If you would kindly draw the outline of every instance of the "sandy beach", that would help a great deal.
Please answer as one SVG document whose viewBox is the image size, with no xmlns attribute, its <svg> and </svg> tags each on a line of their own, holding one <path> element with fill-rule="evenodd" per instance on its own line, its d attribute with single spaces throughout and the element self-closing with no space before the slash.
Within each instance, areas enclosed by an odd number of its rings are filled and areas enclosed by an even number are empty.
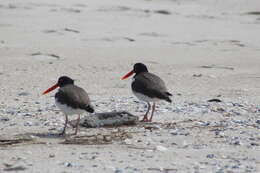
<svg viewBox="0 0 260 173">
<path fill-rule="evenodd" d="M 30 0 L 0 0 L 0 95 L 0 172 L 65 173 L 83 172 L 132 173 L 246 173 L 260 173 L 260 56 L 260 0 L 231 0 L 224 1 L 214 0 L 127 0 L 123 1 L 113 0 L 100 1 L 90 0 L 67 1 L 63 0 L 34 1 Z M 131 70 L 136 62 L 141 62 L 147 65 L 148 69 L 162 78 L 173 95 L 173 103 L 161 102 L 157 104 L 153 123 L 141 123 L 135 126 L 114 128 L 80 128 L 79 136 L 93 136 L 116 133 L 129 134 L 126 138 L 119 139 L 107 144 L 96 143 L 89 145 L 63 144 L 65 138 L 55 135 L 62 131 L 64 120 L 64 116 L 55 105 L 54 98 L 55 92 L 43 96 L 42 92 L 57 82 L 58 76 L 67 75 L 74 79 L 76 84 L 86 90 L 97 112 L 127 111 L 142 118 L 147 108 L 146 104 L 138 100 L 131 92 L 131 80 L 119 80 L 122 76 Z M 2 139 L 10 139 L 23 136 L 32 138 L 34 142 L 4 145 Z M 73 133 L 74 129 L 68 126 L 68 134 Z M 222 102 L 207 102 L 211 99 L 218 99 Z M 69 120 L 74 120 L 77 116 L 71 116 Z"/>
</svg>

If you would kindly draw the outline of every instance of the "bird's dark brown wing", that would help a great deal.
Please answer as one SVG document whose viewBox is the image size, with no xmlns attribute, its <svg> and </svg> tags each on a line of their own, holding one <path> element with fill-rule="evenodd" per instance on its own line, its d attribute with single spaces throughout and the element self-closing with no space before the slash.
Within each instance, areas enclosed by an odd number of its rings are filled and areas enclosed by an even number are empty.
<svg viewBox="0 0 260 173">
<path fill-rule="evenodd" d="M 141 73 L 135 76 L 132 84 L 132 88 L 134 92 L 137 92 L 148 96 L 151 98 L 156 98 L 163 99 L 169 102 L 171 102 L 170 98 L 169 97 L 171 94 L 168 92 L 164 82 L 161 78 L 151 73 L 144 72 L 146 73 Z"/>
<path fill-rule="evenodd" d="M 91 105 L 90 100 L 87 93 L 86 94 L 85 90 L 77 86 L 73 85 L 68 85 L 59 89 L 59 90 L 55 95 L 55 100 L 56 98 L 58 102 L 62 104 L 66 104 L 66 105 L 71 107 L 77 109 L 77 108 L 86 110 L 88 112 L 94 113 L 94 109 Z"/>
</svg>

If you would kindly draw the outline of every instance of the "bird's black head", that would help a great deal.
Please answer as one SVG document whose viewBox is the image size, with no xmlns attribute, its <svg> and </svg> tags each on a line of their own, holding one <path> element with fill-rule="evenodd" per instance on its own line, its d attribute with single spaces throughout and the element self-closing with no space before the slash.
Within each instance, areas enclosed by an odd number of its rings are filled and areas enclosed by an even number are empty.
<svg viewBox="0 0 260 173">
<path fill-rule="evenodd" d="M 134 65 L 134 69 L 129 72 L 120 79 L 123 80 L 129 77 L 135 73 L 134 79 L 136 76 L 137 75 L 143 72 L 148 72 L 148 70 L 146 66 L 142 63 L 137 63 L 135 64 Z"/>
<path fill-rule="evenodd" d="M 148 72 L 148 70 L 146 66 L 147 65 L 145 65 L 142 63 L 137 63 L 133 65 L 135 66 L 134 67 L 133 72 L 137 74 L 141 73 L 142 72 Z"/>
<path fill-rule="evenodd" d="M 58 86 L 61 87 L 62 87 L 69 84 L 74 84 L 74 80 L 73 80 L 70 78 L 66 76 L 61 76 L 58 80 Z"/>
</svg>

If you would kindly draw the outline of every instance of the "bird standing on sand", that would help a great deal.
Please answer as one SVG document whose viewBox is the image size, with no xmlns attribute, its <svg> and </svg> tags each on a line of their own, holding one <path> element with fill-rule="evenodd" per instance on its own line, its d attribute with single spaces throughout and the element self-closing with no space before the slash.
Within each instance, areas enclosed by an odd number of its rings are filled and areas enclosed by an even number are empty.
<svg viewBox="0 0 260 173">
<path fill-rule="evenodd" d="M 129 77 L 133 74 L 135 73 L 131 86 L 133 92 L 136 97 L 141 100 L 146 102 L 148 105 L 148 109 L 143 118 L 141 121 L 146 122 L 151 122 L 152 120 L 155 109 L 155 102 L 156 102 L 160 100 L 164 100 L 171 103 L 173 101 L 168 97 L 173 95 L 172 94 L 168 92 L 164 82 L 161 78 L 151 73 L 149 73 L 147 68 L 144 64 L 140 63 L 136 63 L 134 66 L 134 69 L 121 78 L 123 80 Z M 151 107 L 150 102 L 153 102 L 152 109 L 151 117 L 148 119 L 148 114 L 150 110 Z"/>
<path fill-rule="evenodd" d="M 94 113 L 94 109 L 90 103 L 90 100 L 87 93 L 86 94 L 85 90 L 75 85 L 74 84 L 74 80 L 66 76 L 63 76 L 59 78 L 57 83 L 45 91 L 44 90 L 43 95 L 48 93 L 58 87 L 60 87 L 58 91 L 55 95 L 55 102 L 57 106 L 65 115 L 65 123 L 64 128 L 61 134 L 62 135 L 66 134 L 66 129 L 68 121 L 68 115 L 78 114 L 78 116 L 76 126 L 75 135 L 77 135 L 80 118 L 80 114 L 84 113 L 85 111 L 90 113 Z"/>
</svg>

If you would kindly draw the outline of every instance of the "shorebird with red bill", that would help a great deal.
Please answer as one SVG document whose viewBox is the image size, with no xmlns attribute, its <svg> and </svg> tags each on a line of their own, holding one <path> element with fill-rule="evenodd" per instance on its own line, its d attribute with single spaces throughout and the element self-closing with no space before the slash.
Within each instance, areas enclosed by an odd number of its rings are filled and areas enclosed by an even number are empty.
<svg viewBox="0 0 260 173">
<path fill-rule="evenodd" d="M 135 63 L 132 71 L 131 71 L 121 78 L 123 80 L 129 77 L 134 74 L 133 80 L 131 86 L 133 93 L 138 99 L 147 103 L 148 107 L 148 109 L 145 114 L 142 120 L 140 121 L 147 122 L 151 122 L 152 120 L 155 109 L 155 104 L 157 101 L 164 100 L 171 103 L 172 102 L 170 98 L 173 94 L 169 93 L 166 87 L 164 82 L 161 78 L 154 74 L 149 72 L 148 71 L 147 66 L 142 63 L 136 63 L 136 65 Z M 154 103 L 152 104 L 152 110 L 150 118 L 148 120 L 148 114 L 151 108 L 151 106 L 150 102 Z"/>
<path fill-rule="evenodd" d="M 55 95 L 55 101 L 56 105 L 65 115 L 65 124 L 62 132 L 61 135 L 65 135 L 66 133 L 66 129 L 68 121 L 68 116 L 71 115 L 77 114 L 78 116 L 76 125 L 76 129 L 74 134 L 77 135 L 80 118 L 80 115 L 86 112 L 90 113 L 94 113 L 94 109 L 91 104 L 90 101 L 89 97 L 85 90 L 75 85 L 74 84 L 74 80 L 66 76 L 63 76 L 59 78 L 57 83 L 42 93 L 44 94 L 42 95 L 46 94 L 59 87 L 58 91 Z"/>
</svg>

